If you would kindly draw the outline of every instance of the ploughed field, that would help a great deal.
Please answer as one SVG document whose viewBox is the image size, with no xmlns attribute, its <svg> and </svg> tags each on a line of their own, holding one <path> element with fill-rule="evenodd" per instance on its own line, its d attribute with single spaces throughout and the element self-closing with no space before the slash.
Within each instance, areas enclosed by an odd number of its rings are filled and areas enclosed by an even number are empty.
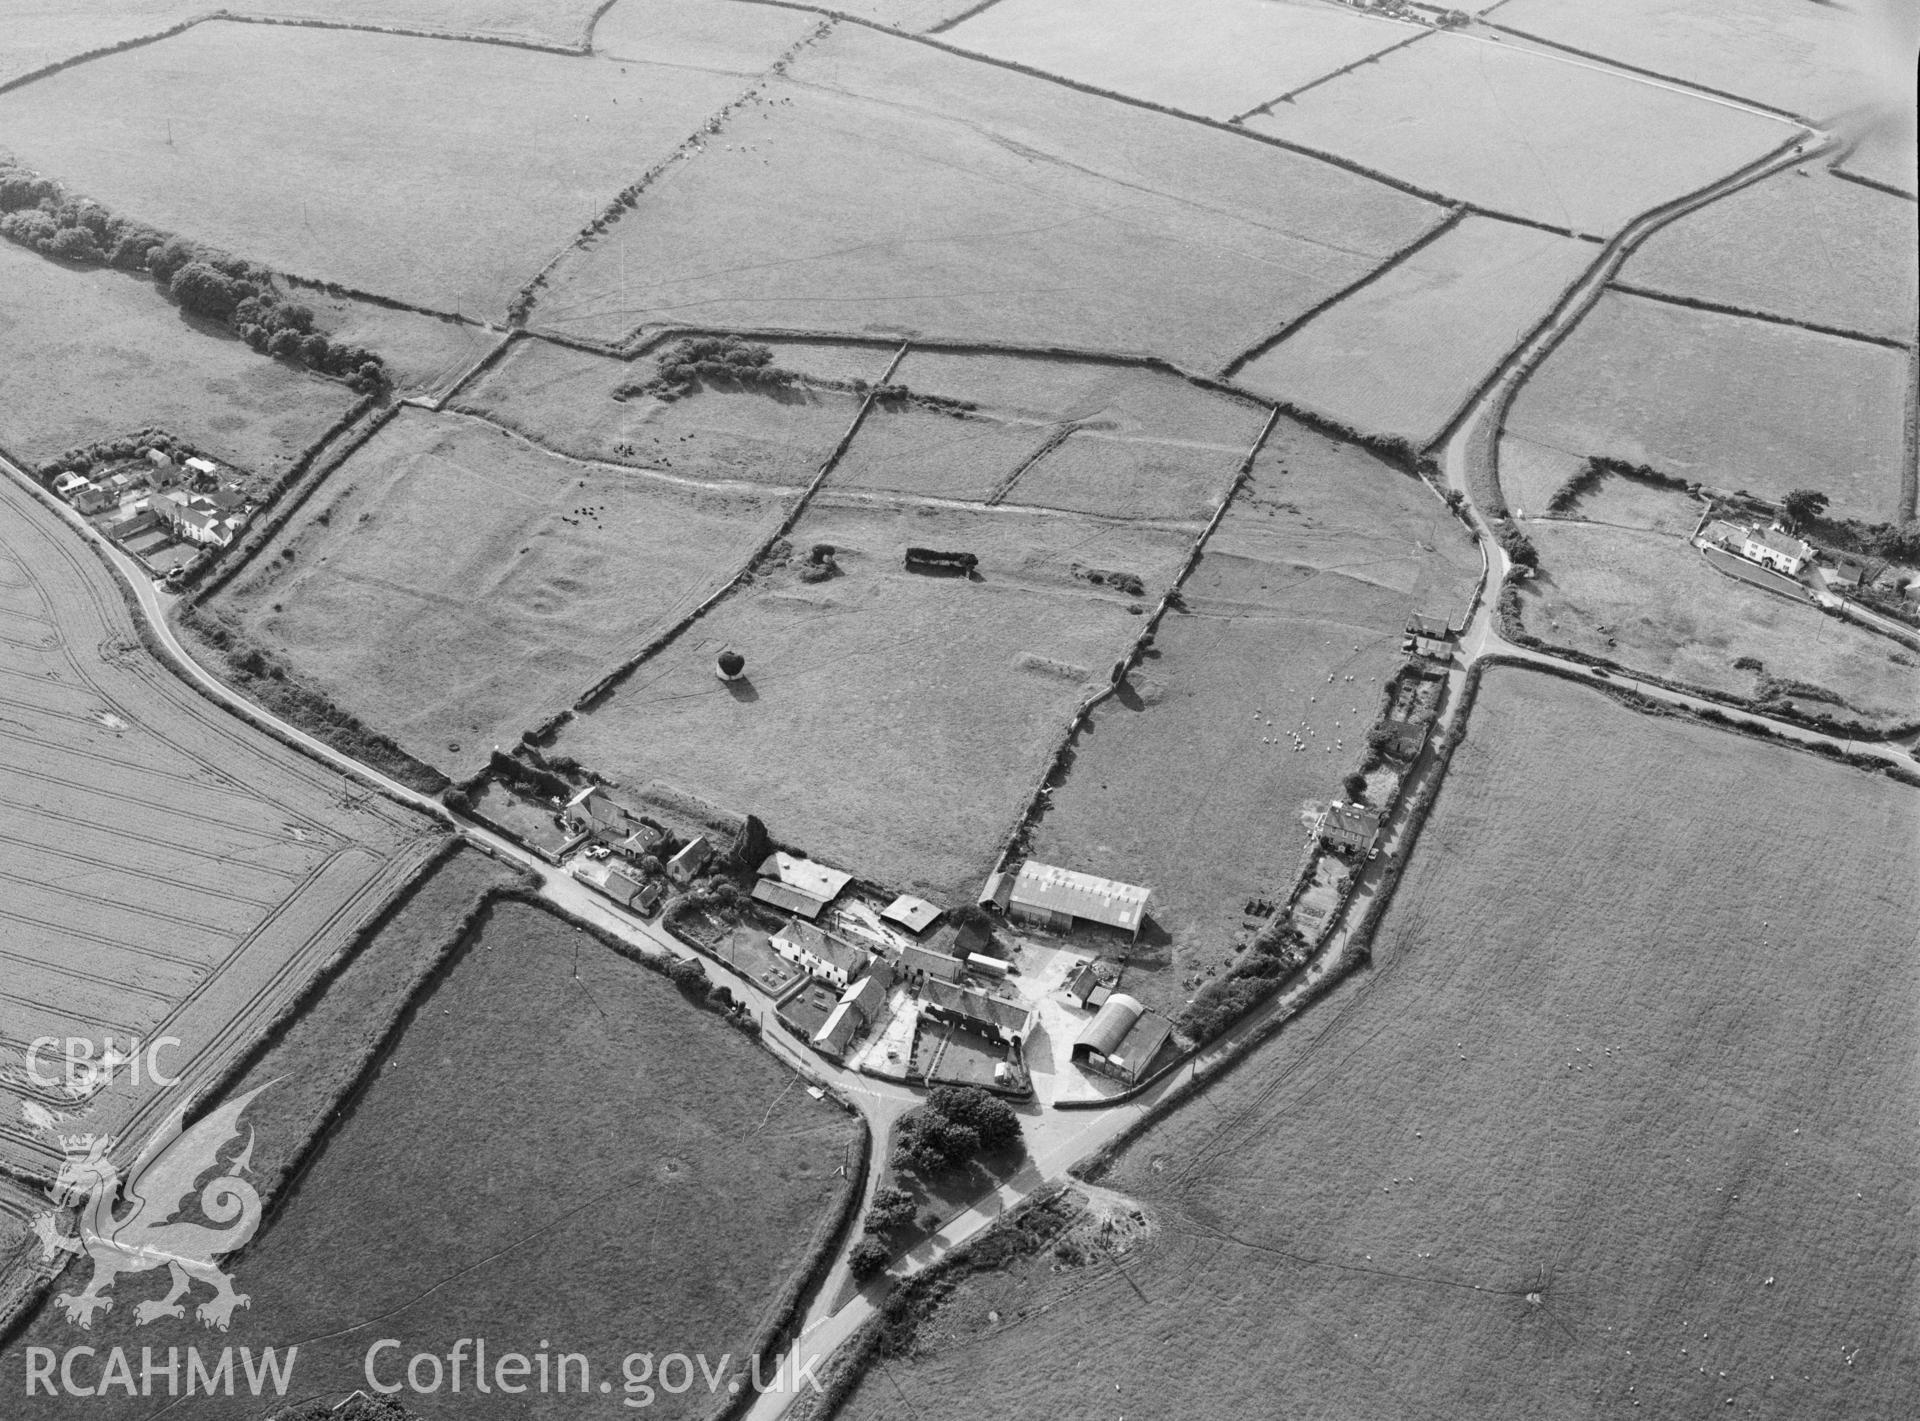
<svg viewBox="0 0 1920 1421">
<path fill-rule="evenodd" d="M 156 1347 L 300 1347 L 293 1394 L 339 1396 L 366 1386 L 366 1352 L 380 1338 L 405 1339 L 373 1362 L 385 1381 L 404 1378 L 413 1353 L 447 1355 L 458 1338 L 486 1337 L 490 1370 L 507 1354 L 584 1354 L 591 1400 L 580 1395 L 579 1364 L 567 1368 L 568 1391 L 541 1390 L 530 1368 L 525 1395 L 476 1394 L 469 1347 L 461 1391 L 403 1397 L 420 1416 L 566 1417 L 625 1398 L 622 1359 L 638 1351 L 703 1357 L 723 1390 L 777 1293 L 802 1260 L 842 1181 L 836 1172 L 852 1150 L 856 1126 L 834 1103 L 814 1100 L 784 1065 L 668 983 L 543 910 L 510 901 L 494 907 L 423 993 L 250 1245 L 225 1261 L 251 1302 L 217 1339 L 191 1318 L 135 1325 L 135 1302 L 165 1290 L 165 1272 L 121 1276 L 116 1306 L 84 1338 L 97 1349 Z M 271 1086 L 248 1112 L 264 1151 L 275 1128 L 311 1129 L 305 1098 L 277 1105 Z M 658 1391 L 647 1415 L 704 1416 L 716 1402 L 698 1368 L 688 1395 Z M 262 1407 L 241 1382 L 238 1397 L 194 1397 L 193 1416 L 253 1418 Z M 79 1334 L 49 1309 L 31 1324 L 21 1343 L 65 1349 Z M 91 1405 L 103 1417 L 147 1417 L 167 1402 L 108 1391 Z M 73 1401 L 38 1397 L 9 1408 L 23 1418 L 69 1416 Z"/>
<path fill-rule="evenodd" d="M 1431 488 L 1352 444 L 1341 444 L 1282 418 L 1182 589 L 1184 607 L 1165 616 L 1144 662 L 1094 712 L 1032 838 L 1035 858 L 1154 887 L 1148 927 L 1129 949 L 1109 948 L 1124 991 L 1173 1016 L 1205 981 L 1205 969 L 1225 967 L 1248 900 L 1285 898 L 1308 843 L 1307 815 L 1342 793 L 1341 780 L 1363 760 L 1366 733 L 1381 710 L 1383 685 L 1399 664 L 1408 614 L 1423 612 L 1462 621 L 1482 563 L 1467 534 Z"/>
<path fill-rule="evenodd" d="M 780 516 L 782 502 L 752 489 L 709 490 L 668 477 L 564 458 L 472 417 L 407 409 L 350 457 L 210 605 L 214 617 L 419 758 L 462 777 L 478 769 L 495 743 L 509 744 L 730 579 Z"/>
<path fill-rule="evenodd" d="M 916 1347 L 869 1372 L 842 1416 L 866 1419 L 939 1409 L 986 1415 L 1246 1414 L 1359 1415 L 1893 1415 L 1903 1410 L 1920 1353 L 1906 1319 L 1914 1153 L 1920 1142 L 1911 1046 L 1920 1018 L 1914 962 L 1920 885 L 1909 870 L 1920 802 L 1914 788 L 1693 723 L 1645 717 L 1560 678 L 1490 671 L 1445 785 L 1374 945 L 1373 966 L 1127 1150 L 1102 1178 L 1146 1216 L 1103 1246 L 963 1280 L 919 1328 Z"/>
<path fill-rule="evenodd" d="M 641 328 L 697 320 L 722 326 L 939 335 L 962 339 L 1154 353 L 1203 368 L 1215 366 L 1366 273 L 1441 217 L 1437 206 L 1314 159 L 847 24 L 801 50 L 784 75 L 768 79 L 620 220 L 560 261 L 532 307 L 532 325 L 613 342 Z"/>
<path fill-rule="evenodd" d="M 141 646 L 117 583 L 80 539 L 11 479 L 0 480 L 0 926 L 0 1045 L 20 1052 L 37 1037 L 179 1038 L 167 1069 L 199 1084 L 217 1076 L 415 871 L 436 840 L 429 823 L 259 734 L 189 690 Z M 11 1071 L 0 1082 L 0 1159 L 9 1169 L 40 1175 L 59 1161 L 58 1146 L 27 1129 L 19 1105 L 29 1097 L 55 1109 L 75 1104 Z M 84 1129 L 144 1133 L 159 1123 L 156 1097 L 122 1075 L 88 1106 Z"/>
</svg>

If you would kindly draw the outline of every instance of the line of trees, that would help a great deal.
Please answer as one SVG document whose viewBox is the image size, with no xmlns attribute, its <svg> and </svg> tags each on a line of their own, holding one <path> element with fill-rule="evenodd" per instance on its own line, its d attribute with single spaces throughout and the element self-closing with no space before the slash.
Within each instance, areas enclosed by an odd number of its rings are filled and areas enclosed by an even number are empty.
<svg viewBox="0 0 1920 1421">
<path fill-rule="evenodd" d="M 149 275 L 169 297 L 192 315 L 223 324 L 259 352 L 342 379 L 362 394 L 385 387 L 388 377 L 380 355 L 362 346 L 336 341 L 316 329 L 311 307 L 285 299 L 271 271 L 247 260 L 115 214 L 98 202 L 66 194 L 58 183 L 0 156 L 0 236 L 48 256 L 81 265 L 106 266 Z"/>
</svg>

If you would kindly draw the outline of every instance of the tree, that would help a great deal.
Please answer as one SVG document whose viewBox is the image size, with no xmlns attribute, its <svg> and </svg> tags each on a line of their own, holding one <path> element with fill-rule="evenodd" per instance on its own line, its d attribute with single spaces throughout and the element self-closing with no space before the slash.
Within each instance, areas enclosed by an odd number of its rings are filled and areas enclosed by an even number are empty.
<svg viewBox="0 0 1920 1421">
<path fill-rule="evenodd" d="M 865 1221 L 866 1231 L 876 1234 L 907 1227 L 913 1223 L 916 1209 L 913 1198 L 908 1192 L 895 1186 L 883 1186 L 876 1191 Z"/>
<path fill-rule="evenodd" d="M 1810 489 L 1797 489 L 1786 494 L 1782 501 L 1782 508 L 1788 519 L 1797 526 L 1802 526 L 1822 516 L 1828 507 L 1830 500 L 1824 493 Z"/>
<path fill-rule="evenodd" d="M 184 308 L 194 314 L 224 322 L 232 316 L 244 293 L 238 290 L 235 281 L 207 263 L 194 260 L 178 270 L 169 281 L 169 294 Z"/>
<path fill-rule="evenodd" d="M 705 970 L 702 964 L 695 958 L 682 958 L 674 961 L 668 968 L 667 975 L 674 984 L 684 990 L 704 990 L 707 982 Z"/>
<path fill-rule="evenodd" d="M 934 1112 L 950 1121 L 974 1130 L 980 1148 L 993 1151 L 1009 1148 L 1022 1139 L 1022 1126 L 1019 1117 L 1005 1100 L 977 1087 L 938 1087 L 930 1093 L 928 1104 Z"/>
<path fill-rule="evenodd" d="M 194 243 L 177 235 L 166 239 L 152 251 L 147 263 L 150 271 L 157 281 L 170 284 L 173 277 L 182 269 L 197 260 L 200 248 Z"/>
<path fill-rule="evenodd" d="M 294 329 L 283 327 L 273 333 L 267 344 L 268 350 L 274 357 L 291 360 L 297 360 L 301 353 L 302 335 Z"/>
<path fill-rule="evenodd" d="M 891 1254 L 885 1244 L 868 1235 L 852 1248 L 848 1255 L 848 1266 L 853 1277 L 862 1284 L 883 1273 L 890 1262 Z"/>
<path fill-rule="evenodd" d="M 1357 771 L 1346 776 L 1343 782 L 1343 788 L 1349 799 L 1357 803 L 1365 801 L 1367 789 L 1367 780 L 1365 775 Z"/>
<path fill-rule="evenodd" d="M 90 263 L 100 263 L 106 259 L 98 244 L 95 236 L 88 228 L 81 226 L 68 226 L 60 229 L 48 244 L 46 250 L 49 255 L 68 261 Z"/>
<path fill-rule="evenodd" d="M 323 368 L 331 349 L 331 345 L 324 335 L 313 333 L 301 337 L 301 355 L 308 365 L 315 368 Z"/>
</svg>

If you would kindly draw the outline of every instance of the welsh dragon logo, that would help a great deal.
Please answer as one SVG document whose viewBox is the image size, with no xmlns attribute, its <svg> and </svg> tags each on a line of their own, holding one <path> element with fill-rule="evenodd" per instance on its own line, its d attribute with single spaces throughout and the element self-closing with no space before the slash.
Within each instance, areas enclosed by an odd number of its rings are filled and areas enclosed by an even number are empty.
<svg viewBox="0 0 1920 1421">
<path fill-rule="evenodd" d="M 240 1138 L 239 1118 L 265 1085 L 219 1107 L 189 1129 L 184 1128 L 186 1105 L 179 1105 L 145 1145 L 124 1178 L 108 1154 L 113 1138 L 91 1134 L 61 1135 L 57 1128 L 63 1117 L 31 1101 L 22 1105 L 28 1123 L 59 1141 L 65 1158 L 47 1193 L 55 1206 L 33 1221 L 47 1261 L 62 1252 L 89 1256 L 94 1270 L 83 1292 L 61 1292 L 54 1300 L 71 1321 L 90 1329 L 96 1312 L 110 1312 L 114 1301 L 108 1294 L 118 1275 L 168 1267 L 173 1287 L 163 1299 L 141 1301 L 134 1310 L 137 1324 L 186 1315 L 182 1300 L 196 1280 L 211 1287 L 216 1296 L 198 1305 L 195 1316 L 209 1328 L 227 1329 L 234 1309 L 250 1303 L 213 1259 L 237 1251 L 253 1237 L 261 1219 L 261 1202 L 253 1186 L 239 1176 L 248 1173 L 255 1140 L 248 1126 L 245 1147 L 225 1162 L 220 1152 Z M 203 1176 L 215 1168 L 221 1171 L 198 1191 L 200 1212 L 217 1227 L 176 1218 Z M 61 1232 L 63 1210 L 78 1206 L 78 1233 Z"/>
</svg>

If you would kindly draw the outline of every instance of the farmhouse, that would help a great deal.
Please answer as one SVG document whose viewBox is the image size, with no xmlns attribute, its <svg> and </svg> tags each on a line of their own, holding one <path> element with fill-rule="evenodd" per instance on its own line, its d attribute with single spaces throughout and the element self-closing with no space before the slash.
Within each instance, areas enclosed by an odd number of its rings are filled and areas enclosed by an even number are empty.
<svg viewBox="0 0 1920 1421">
<path fill-rule="evenodd" d="M 83 514 L 92 514 L 114 506 L 117 502 L 115 495 L 108 489 L 92 483 L 86 483 L 73 493 L 70 502 L 75 509 Z"/>
<path fill-rule="evenodd" d="M 1749 560 L 1789 576 L 1796 576 L 1812 557 L 1813 550 L 1808 544 L 1775 527 L 1749 530 L 1739 549 L 1741 555 Z"/>
<path fill-rule="evenodd" d="M 1365 854 L 1372 849 L 1379 833 L 1382 811 L 1357 804 L 1334 803 L 1329 805 L 1320 818 L 1317 832 L 1323 843 Z"/>
<path fill-rule="evenodd" d="M 1114 993 L 1108 999 L 1078 1037 L 1071 1051 L 1071 1058 L 1086 1069 L 1133 1084 L 1143 1078 L 1172 1033 L 1171 1020 L 1147 1010 L 1141 1002 L 1126 993 Z"/>
<path fill-rule="evenodd" d="M 770 945 L 774 952 L 808 971 L 811 975 L 844 988 L 865 971 L 873 958 L 865 949 L 807 922 L 792 920 L 770 937 Z"/>
<path fill-rule="evenodd" d="M 1015 919 L 1056 931 L 1070 931 L 1077 919 L 1121 929 L 1136 938 L 1145 916 L 1151 889 L 1028 860 L 1011 879 L 999 873 L 989 879 L 982 899 L 1000 905 Z"/>
<path fill-rule="evenodd" d="M 1018 1049 L 1030 1034 L 1035 1018 L 1034 1009 L 1018 1002 L 992 996 L 983 990 L 930 979 L 924 984 L 921 994 L 922 1006 L 927 1015 L 962 1030 L 984 1036 L 997 1044 Z"/>
</svg>

